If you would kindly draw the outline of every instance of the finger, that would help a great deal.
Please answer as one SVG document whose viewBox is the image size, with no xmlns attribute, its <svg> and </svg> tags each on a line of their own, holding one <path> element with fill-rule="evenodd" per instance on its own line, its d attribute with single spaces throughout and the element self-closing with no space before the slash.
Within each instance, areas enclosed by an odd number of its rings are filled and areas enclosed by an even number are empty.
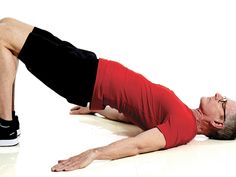
<svg viewBox="0 0 236 177">
<path fill-rule="evenodd" d="M 71 115 L 80 114 L 80 110 L 72 110 L 74 111 L 70 111 L 70 113 Z"/>
<path fill-rule="evenodd" d="M 67 160 L 58 160 L 58 163 L 62 163 L 66 161 Z"/>
<path fill-rule="evenodd" d="M 78 169 L 80 169 L 84 168 L 89 165 L 92 161 L 87 159 L 82 159 L 74 158 L 70 160 L 63 168 L 63 169 L 60 170 L 65 171 L 70 171 Z"/>
<path fill-rule="evenodd" d="M 81 167 L 79 162 L 73 161 L 75 162 L 71 162 L 71 163 L 66 165 L 63 170 L 66 171 L 70 171 L 82 168 L 83 167 Z"/>
<path fill-rule="evenodd" d="M 65 171 L 69 171 L 79 169 L 85 168 L 86 167 L 93 162 L 94 159 L 88 156 L 84 157 L 71 157 L 73 158 L 69 161 L 71 162 L 67 164 L 64 168 Z"/>
<path fill-rule="evenodd" d="M 59 159 L 58 164 L 54 165 L 52 168 L 53 171 L 63 171 L 64 170 L 66 166 L 68 166 L 74 162 L 73 157 L 70 158 L 65 160 L 60 160 Z"/>
<path fill-rule="evenodd" d="M 72 110 L 69 111 L 77 110 L 81 108 L 80 106 L 76 106 L 70 109 Z"/>
<path fill-rule="evenodd" d="M 64 167 L 69 163 L 67 162 L 71 159 L 68 159 L 64 160 L 58 160 L 58 164 L 54 165 L 51 169 L 51 171 L 56 172 L 63 171 Z"/>
<path fill-rule="evenodd" d="M 52 172 L 59 172 L 59 170 L 57 169 L 59 169 L 58 166 L 59 165 L 54 165 L 51 169 Z"/>
<path fill-rule="evenodd" d="M 90 108 L 84 107 L 80 107 L 79 109 L 71 111 L 70 114 L 74 115 L 75 114 L 88 114 L 92 112 L 88 109 Z"/>
<path fill-rule="evenodd" d="M 51 171 L 54 172 L 59 172 L 64 170 L 65 166 L 65 164 L 61 163 L 60 163 L 56 165 L 51 168 Z"/>
<path fill-rule="evenodd" d="M 67 169 L 72 169 L 73 167 L 73 169 L 77 167 L 77 168 L 81 167 L 78 165 L 80 164 L 82 159 L 81 158 L 78 154 L 77 156 L 70 157 L 69 159 L 65 160 L 64 159 L 62 163 L 59 163 L 61 164 L 57 167 L 62 168 L 66 170 Z"/>
</svg>

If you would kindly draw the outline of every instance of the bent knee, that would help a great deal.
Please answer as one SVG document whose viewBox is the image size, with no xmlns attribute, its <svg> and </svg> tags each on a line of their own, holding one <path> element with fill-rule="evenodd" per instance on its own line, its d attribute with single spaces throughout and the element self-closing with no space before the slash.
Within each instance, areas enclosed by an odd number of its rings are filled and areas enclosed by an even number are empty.
<svg viewBox="0 0 236 177">
<path fill-rule="evenodd" d="M 9 17 L 4 17 L 6 18 L 2 18 L 0 21 L 0 23 L 13 23 L 17 21 L 16 19 Z"/>
<path fill-rule="evenodd" d="M 10 18 L 5 18 L 0 21 L 3 23 L 0 23 L 0 39 L 1 43 L 7 47 L 10 50 L 17 56 L 22 47 L 26 40 L 26 39 L 31 31 L 32 33 L 33 27 L 34 26 L 29 25 L 14 19 Z"/>
<path fill-rule="evenodd" d="M 0 37 L 1 41 L 4 37 L 7 37 L 5 36 L 10 34 L 8 33 L 11 33 L 13 29 L 12 30 L 13 25 L 12 24 L 14 20 L 15 19 L 8 18 L 4 18 L 0 20 Z"/>
<path fill-rule="evenodd" d="M 13 29 L 12 25 L 8 25 L 10 24 L 4 22 L 4 24 L 3 22 L 0 26 L 0 42 L 1 44 L 5 44 L 9 42 L 9 38 L 10 38 L 14 37 L 13 30 Z"/>
</svg>

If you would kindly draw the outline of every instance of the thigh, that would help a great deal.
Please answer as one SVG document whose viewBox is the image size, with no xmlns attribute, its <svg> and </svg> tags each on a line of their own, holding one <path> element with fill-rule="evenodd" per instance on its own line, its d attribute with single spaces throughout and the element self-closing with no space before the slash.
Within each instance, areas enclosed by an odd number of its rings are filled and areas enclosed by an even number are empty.
<svg viewBox="0 0 236 177">
<path fill-rule="evenodd" d="M 27 38 L 30 32 L 32 32 L 33 28 L 34 27 L 30 25 L 19 21 L 11 18 L 5 18 L 1 20 L 0 21 L 0 39 L 1 41 L 5 46 L 7 48 L 17 57 Z"/>
</svg>

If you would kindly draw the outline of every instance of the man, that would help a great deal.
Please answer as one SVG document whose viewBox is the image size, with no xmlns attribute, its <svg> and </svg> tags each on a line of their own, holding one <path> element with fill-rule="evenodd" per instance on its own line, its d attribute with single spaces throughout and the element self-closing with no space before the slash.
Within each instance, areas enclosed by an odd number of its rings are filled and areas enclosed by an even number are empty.
<svg viewBox="0 0 236 177">
<path fill-rule="evenodd" d="M 0 146 L 7 146 L 18 144 L 17 135 L 17 131 L 19 127 L 18 117 L 15 115 L 14 106 L 14 82 L 16 75 L 16 71 L 19 59 L 24 62 L 29 71 L 57 93 L 67 99 L 71 103 L 85 107 L 90 101 L 90 110 L 85 110 L 88 108 L 77 107 L 70 112 L 74 114 L 96 110 L 110 119 L 132 123 L 143 129 L 143 132 L 136 136 L 124 139 L 103 147 L 91 149 L 69 159 L 59 161 L 58 164 L 52 167 L 52 171 L 67 171 L 87 167 L 93 160 L 116 159 L 162 149 L 166 149 L 188 143 L 197 133 L 206 135 L 213 138 L 222 139 L 235 139 L 236 102 L 232 100 L 228 100 L 217 93 L 215 96 L 201 98 L 200 104 L 199 108 L 193 110 L 187 107 L 172 91 L 165 87 L 151 82 L 141 75 L 132 71 L 116 62 L 103 59 L 98 59 L 94 53 L 76 48 L 66 41 L 62 41 L 48 32 L 32 26 L 10 18 L 5 18 L 0 21 Z"/>
</svg>

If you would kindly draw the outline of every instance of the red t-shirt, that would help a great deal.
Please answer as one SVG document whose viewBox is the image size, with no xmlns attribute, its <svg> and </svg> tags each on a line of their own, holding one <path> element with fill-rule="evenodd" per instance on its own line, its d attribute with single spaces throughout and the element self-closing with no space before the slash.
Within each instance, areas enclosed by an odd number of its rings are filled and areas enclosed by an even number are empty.
<svg viewBox="0 0 236 177">
<path fill-rule="evenodd" d="M 189 141 L 193 139 L 196 134 L 196 120 L 191 111 L 173 92 L 164 86 L 152 83 L 143 76 L 131 70 L 116 62 L 103 59 L 99 59 L 99 63 L 97 73 L 93 96 L 90 106 L 94 110 L 104 109 L 108 105 L 122 113 L 129 119 L 129 121 L 143 129 L 146 130 L 156 127 L 161 131 L 165 138 L 166 142 L 165 148 L 169 148 L 188 143 Z"/>
</svg>

